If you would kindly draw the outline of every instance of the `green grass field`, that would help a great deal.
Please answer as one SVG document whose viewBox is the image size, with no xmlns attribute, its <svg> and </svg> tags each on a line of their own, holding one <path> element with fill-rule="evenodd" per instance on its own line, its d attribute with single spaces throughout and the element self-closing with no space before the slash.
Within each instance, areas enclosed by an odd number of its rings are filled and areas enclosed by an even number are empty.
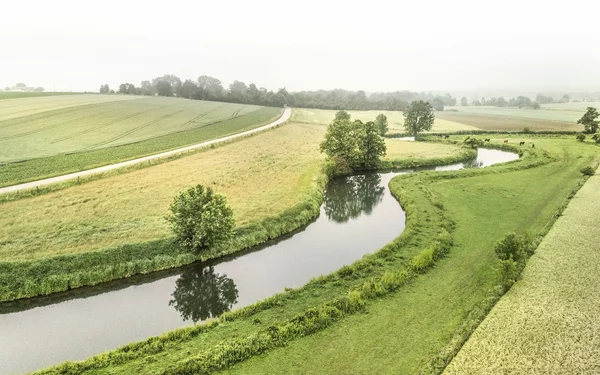
<svg viewBox="0 0 600 375">
<path fill-rule="evenodd" d="M 347 111 L 355 119 L 359 119 L 363 121 L 374 121 L 377 115 L 381 113 L 385 114 L 388 119 L 389 133 L 401 133 L 405 131 L 403 127 L 403 112 L 397 111 L 374 111 Z M 337 111 L 333 110 L 309 109 L 295 109 L 291 117 L 292 121 L 321 124 L 329 124 L 333 119 Z M 472 126 L 442 119 L 437 115 L 441 112 L 436 112 L 436 119 L 431 132 L 451 132 L 463 130 L 474 130 L 477 128 Z"/>
<path fill-rule="evenodd" d="M 72 95 L 76 95 L 79 93 L 65 92 L 8 92 L 0 91 L 0 100 L 9 99 L 27 98 L 32 97 L 44 97 L 53 96 Z"/>
<path fill-rule="evenodd" d="M 599 148 L 589 143 L 579 143 L 570 137 L 562 138 L 534 137 L 525 141 L 536 143 L 536 149 L 527 149 L 523 160 L 500 166 L 443 173 L 432 172 L 394 178 L 389 186 L 400 198 L 408 212 L 408 225 L 404 234 L 382 250 L 331 275 L 314 280 L 299 290 L 286 293 L 265 304 L 236 313 L 211 328 L 192 328 L 90 360 L 66 373 L 115 374 L 137 372 L 152 374 L 183 373 L 211 364 L 229 374 L 285 374 L 289 373 L 316 374 L 415 374 L 445 363 L 462 342 L 454 337 L 464 335 L 464 325 L 469 323 L 473 314 L 489 303 L 490 295 L 498 297 L 499 263 L 493 251 L 495 243 L 511 230 L 526 230 L 535 234 L 545 226 L 581 179 L 580 168 L 600 158 Z M 448 256 L 437 261 L 434 267 L 414 272 L 414 259 L 423 256 L 438 234 L 449 230 L 452 244 Z M 315 326 L 315 309 L 353 294 L 364 297 L 364 310 L 343 313 L 331 311 L 320 325 Z M 252 350 L 268 351 L 244 361 L 245 357 L 228 357 L 229 350 L 237 345 Z M 269 341 L 274 333 L 306 326 L 286 340 L 285 346 Z M 386 290 L 398 277 L 408 280 Z"/>
<path fill-rule="evenodd" d="M 600 289 L 600 249 L 598 245 L 600 209 L 600 176 L 596 175 L 589 179 L 577 194 L 542 242 L 524 270 L 522 277 L 492 310 L 451 363 L 444 373 L 449 375 L 458 374 L 590 374 L 600 373 L 600 335 L 600 323 L 594 318 L 600 308 L 598 293 Z"/>
<path fill-rule="evenodd" d="M 148 155 L 237 133 L 255 128 L 273 121 L 281 115 L 283 109 L 212 102 L 194 101 L 170 98 L 154 98 L 132 99 L 137 97 L 109 95 L 104 99 L 125 98 L 124 100 L 82 105 L 44 112 L 0 122 L 0 131 L 7 129 L 0 137 L 0 144 L 6 147 L 0 154 L 5 160 L 46 155 L 52 155 L 19 162 L 9 162 L 0 166 L 0 187 L 82 170 Z"/>
</svg>

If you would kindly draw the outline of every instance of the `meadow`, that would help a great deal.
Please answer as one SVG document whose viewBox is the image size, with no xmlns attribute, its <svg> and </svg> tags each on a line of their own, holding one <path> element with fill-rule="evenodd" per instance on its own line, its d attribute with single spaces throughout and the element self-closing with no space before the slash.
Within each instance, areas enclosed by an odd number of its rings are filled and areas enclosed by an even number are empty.
<svg viewBox="0 0 600 375">
<path fill-rule="evenodd" d="M 523 271 L 522 277 L 494 307 L 447 368 L 443 374 L 557 374 L 600 373 L 600 338 L 597 334 L 600 330 L 599 322 L 594 318 L 599 308 L 598 291 L 600 287 L 600 249 L 597 244 L 600 231 L 598 224 L 600 176 L 596 175 L 591 177 L 576 195 L 541 243 Z"/>
<path fill-rule="evenodd" d="M 579 169 L 596 161 L 599 156 L 597 145 L 580 143 L 569 137 L 534 137 L 525 140 L 537 147 L 522 149 L 523 158 L 517 161 L 484 169 L 470 169 L 453 172 L 429 172 L 395 177 L 389 187 L 407 211 L 407 226 L 402 235 L 379 251 L 333 273 L 313 280 L 302 288 L 288 291 L 246 308 L 229 313 L 211 323 L 180 330 L 108 353 L 83 362 L 49 370 L 45 373 L 83 373 L 106 374 L 138 372 L 157 374 L 211 373 L 219 369 L 227 373 L 302 374 L 437 373 L 442 370 L 501 293 L 499 289 L 499 262 L 494 253 L 494 243 L 513 230 L 542 233 L 582 178 Z M 461 141 L 464 137 L 453 137 L 450 141 Z"/>
<path fill-rule="evenodd" d="M 13 162 L 0 165 L 0 186 L 6 186 L 114 163 L 161 152 L 249 130 L 266 124 L 280 117 L 282 108 L 248 106 L 223 103 L 181 100 L 169 98 L 146 98 L 88 105 L 41 113 L 0 123 L 0 127 L 37 118 L 27 126 L 36 128 L 27 132 L 19 126 L 8 128 L 20 132 L 12 136 L 5 132 L 0 138 L 0 145 L 6 145 L 1 154 L 6 160 L 12 158 Z M 13 158 L 35 156 L 51 155 L 17 162 Z"/>
<path fill-rule="evenodd" d="M 351 115 L 353 119 L 358 119 L 364 122 L 369 121 L 374 121 L 377 115 L 381 113 L 386 114 L 388 121 L 389 133 L 401 133 L 405 131 L 403 127 L 404 120 L 402 111 L 380 111 L 372 110 L 370 111 L 346 111 Z M 294 110 L 291 120 L 293 121 L 306 123 L 329 124 L 335 116 L 335 110 L 308 109 L 300 108 Z M 436 112 L 436 120 L 433 125 L 432 132 L 442 132 L 442 133 L 466 130 L 476 130 L 477 127 L 456 122 L 442 119 L 437 115 L 441 112 Z"/>
<path fill-rule="evenodd" d="M 240 243 L 225 251 L 238 250 L 292 230 L 305 223 L 318 214 L 324 178 L 322 173 L 323 157 L 318 148 L 326 127 L 321 125 L 289 124 L 277 129 L 221 146 L 148 167 L 135 167 L 128 170 L 115 171 L 108 176 L 32 197 L 10 200 L 0 203 L 4 214 L 0 220 L 0 267 L 5 273 L 2 279 L 10 280 L 0 294 L 20 295 L 15 291 L 23 287 L 8 288 L 16 279 L 10 275 L 18 271 L 24 278 L 26 267 L 31 266 L 37 281 L 58 275 L 65 278 L 75 271 L 73 257 L 81 255 L 88 268 L 105 264 L 107 256 L 112 264 L 124 263 L 171 253 L 185 257 L 179 263 L 196 259 L 172 250 L 171 235 L 164 217 L 173 198 L 179 191 L 198 183 L 213 187 L 218 192 L 226 196 L 233 210 L 240 235 Z M 386 140 L 391 147 L 385 162 L 390 165 L 409 161 L 411 166 L 418 165 L 423 159 L 456 161 L 468 157 L 461 148 L 451 145 L 406 142 L 403 148 L 398 140 Z M 300 222 L 290 221 L 289 227 L 270 230 L 264 235 L 263 221 L 276 220 L 291 209 L 316 200 L 316 208 L 312 202 L 305 216 L 298 215 Z M 54 274 L 46 267 L 43 275 L 34 270 L 42 263 L 49 262 L 57 268 Z M 252 237 L 253 231 L 262 231 L 261 237 Z M 61 261 L 56 257 L 70 257 Z M 111 278 L 123 277 L 114 274 Z M 122 246 L 129 246 L 126 252 Z"/>
</svg>

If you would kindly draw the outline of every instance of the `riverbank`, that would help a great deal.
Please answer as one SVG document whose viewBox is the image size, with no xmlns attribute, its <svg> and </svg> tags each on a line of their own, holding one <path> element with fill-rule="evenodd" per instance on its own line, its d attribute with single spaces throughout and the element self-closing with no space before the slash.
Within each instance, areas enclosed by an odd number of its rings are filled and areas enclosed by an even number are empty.
<svg viewBox="0 0 600 375">
<path fill-rule="evenodd" d="M 0 241 L 4 244 L 0 253 L 0 300 L 5 301 L 44 295 L 140 274 L 181 266 L 199 260 L 213 259 L 265 242 L 306 225 L 318 214 L 326 179 L 321 170 L 322 156 L 316 148 L 326 127 L 315 125 L 291 124 L 259 136 L 148 168 L 121 174 L 35 197 L 2 203 L 2 209 L 7 215 L 0 219 Z M 239 227 L 233 242 L 200 255 L 183 251 L 173 244 L 163 217 L 170 201 L 177 191 L 197 182 L 208 183 L 227 197 L 234 210 Z M 421 144 L 408 146 L 390 153 L 387 166 L 408 166 L 403 160 L 410 156 L 431 155 L 420 162 L 425 166 L 428 161 L 452 163 L 473 157 L 473 153 L 451 146 Z M 286 165 L 282 171 L 276 171 L 272 165 Z M 418 166 L 414 157 L 409 166 Z"/>
<path fill-rule="evenodd" d="M 408 215 L 408 226 L 413 222 L 417 231 L 406 230 L 401 237 L 381 251 L 329 276 L 314 280 L 302 288 L 273 297 L 255 305 L 223 316 L 215 323 L 177 331 L 161 338 L 154 338 L 76 365 L 67 365 L 74 373 L 93 368 L 95 373 L 124 372 L 142 369 L 148 373 L 169 373 L 178 362 L 184 368 L 206 362 L 206 356 L 226 348 L 237 348 L 240 340 L 263 337 L 272 325 L 282 328 L 320 305 L 331 312 L 331 304 L 362 284 L 380 297 L 364 305 L 368 314 L 333 314 L 334 320 L 321 321 L 314 312 L 308 322 L 322 322 L 307 332 L 323 332 L 297 339 L 285 338 L 286 348 L 272 350 L 266 356 L 256 357 L 231 368 L 231 371 L 246 372 L 280 373 L 292 369 L 309 373 L 311 368 L 326 373 L 344 364 L 353 366 L 347 371 L 361 372 L 361 366 L 372 366 L 377 363 L 368 359 L 375 355 L 382 361 L 381 368 L 402 369 L 408 373 L 415 372 L 451 344 L 453 336 L 477 309 L 497 280 L 497 261 L 493 254 L 493 244 L 508 231 L 521 226 L 533 229 L 543 227 L 581 178 L 577 168 L 597 157 L 597 148 L 581 145 L 570 139 L 550 140 L 540 142 L 537 150 L 528 150 L 522 160 L 493 168 L 440 173 L 430 172 L 396 178 L 389 186 L 398 193 L 400 188 L 408 195 L 401 199 Z M 395 292 L 377 283 L 377 276 L 406 270 L 418 253 L 427 249 L 435 237 L 435 227 L 439 225 L 439 206 L 443 207 L 449 219 L 454 220 L 454 241 L 448 256 L 437 261 L 436 266 Z M 356 340 L 346 340 L 354 349 L 347 348 L 339 339 L 357 334 Z M 428 188 L 434 200 L 430 202 L 419 185 Z M 405 279 L 392 277 L 386 276 L 392 286 Z M 398 320 L 396 329 L 378 329 Z M 378 346 L 368 338 L 377 336 L 376 342 L 386 342 L 384 347 Z M 410 203 L 423 209 L 411 211 Z M 550 173 L 554 178 L 539 178 Z M 491 220 L 480 220 L 483 214 Z M 503 210 L 510 203 L 511 210 Z M 346 332 L 340 336 L 338 330 Z"/>
</svg>

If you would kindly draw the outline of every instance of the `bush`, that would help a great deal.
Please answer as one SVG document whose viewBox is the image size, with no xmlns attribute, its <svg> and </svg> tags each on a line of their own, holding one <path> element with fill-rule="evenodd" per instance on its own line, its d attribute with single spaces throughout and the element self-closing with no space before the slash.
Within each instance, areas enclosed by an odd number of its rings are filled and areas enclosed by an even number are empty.
<svg viewBox="0 0 600 375">
<path fill-rule="evenodd" d="M 196 250 L 213 246 L 230 238 L 234 227 L 233 213 L 227 204 L 225 197 L 213 193 L 212 188 L 205 188 L 200 184 L 183 192 L 176 196 L 170 207 L 171 213 L 167 218 L 170 223 L 177 240 L 185 249 Z"/>
<path fill-rule="evenodd" d="M 595 174 L 595 169 L 591 166 L 587 166 L 583 168 L 579 171 L 584 175 L 589 176 L 591 176 Z"/>
<path fill-rule="evenodd" d="M 513 260 L 517 262 L 521 262 L 526 258 L 527 252 L 529 245 L 529 239 L 527 235 L 519 235 L 513 232 L 508 234 L 505 238 L 497 243 L 495 248 L 495 252 L 499 259 L 504 261 L 507 260 Z"/>
<path fill-rule="evenodd" d="M 473 137 L 468 136 L 463 142 L 464 144 L 469 146 L 474 149 L 480 147 L 481 147 L 484 145 L 484 141 L 480 139 Z"/>
<path fill-rule="evenodd" d="M 528 133 L 532 133 L 531 129 L 528 127 L 524 127 L 522 132 L 528 134 Z"/>
<path fill-rule="evenodd" d="M 586 137 L 585 134 L 581 133 L 577 134 L 576 137 L 577 141 L 582 142 L 584 141 Z"/>
</svg>

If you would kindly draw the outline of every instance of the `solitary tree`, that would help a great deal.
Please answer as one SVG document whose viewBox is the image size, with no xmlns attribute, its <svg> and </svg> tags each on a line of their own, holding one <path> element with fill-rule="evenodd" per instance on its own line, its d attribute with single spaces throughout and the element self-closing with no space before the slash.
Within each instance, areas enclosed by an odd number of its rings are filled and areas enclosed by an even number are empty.
<svg viewBox="0 0 600 375">
<path fill-rule="evenodd" d="M 444 104 L 442 100 L 438 98 L 434 98 L 432 102 L 432 106 L 435 111 L 443 111 L 444 109 Z"/>
<path fill-rule="evenodd" d="M 382 114 L 378 114 L 375 120 L 375 125 L 376 123 L 380 135 L 383 136 L 387 133 L 388 129 L 388 121 L 386 115 Z"/>
<path fill-rule="evenodd" d="M 461 100 L 461 106 L 468 106 L 468 101 L 466 97 L 462 97 Z"/>
<path fill-rule="evenodd" d="M 416 137 L 419 132 L 431 130 L 435 117 L 432 106 L 427 102 L 420 100 L 418 101 L 413 101 L 404 112 L 404 126 L 407 132 L 412 136 Z"/>
<path fill-rule="evenodd" d="M 230 238 L 234 227 L 233 213 L 227 204 L 225 197 L 214 193 L 211 188 L 204 188 L 201 184 L 182 192 L 176 197 L 170 206 L 171 214 L 166 218 L 170 223 L 177 240 L 181 245 L 188 249 L 197 251 L 217 244 Z"/>
<path fill-rule="evenodd" d="M 107 84 L 103 85 L 101 85 L 100 89 L 100 93 L 109 93 L 110 91 L 109 85 Z"/>
<path fill-rule="evenodd" d="M 349 113 L 343 110 L 339 110 L 341 111 L 336 112 L 335 116 L 334 121 L 341 120 L 350 120 L 351 117 Z"/>
<path fill-rule="evenodd" d="M 597 119 L 600 115 L 597 110 L 593 107 L 588 107 L 586 113 L 582 117 L 582 118 L 577 121 L 577 124 L 581 124 L 584 125 L 585 133 L 595 133 L 598 131 L 599 123 L 600 123 Z"/>
</svg>

